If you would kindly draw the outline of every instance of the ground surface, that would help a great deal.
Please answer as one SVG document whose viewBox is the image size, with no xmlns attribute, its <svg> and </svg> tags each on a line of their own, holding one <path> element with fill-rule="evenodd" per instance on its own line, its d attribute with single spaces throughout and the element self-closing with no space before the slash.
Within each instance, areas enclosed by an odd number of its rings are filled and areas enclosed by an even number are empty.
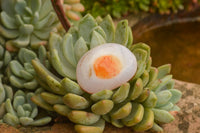
<svg viewBox="0 0 200 133">
<path fill-rule="evenodd" d="M 180 81 L 176 80 L 175 88 L 181 91 L 182 91 L 183 95 L 182 98 L 178 104 L 178 105 L 181 109 L 181 111 L 177 114 L 176 119 L 175 121 L 169 124 L 167 124 L 163 125 L 163 126 L 165 133 L 200 133 L 200 85 Z M 75 133 L 74 129 L 73 128 L 73 124 L 66 120 L 65 122 L 61 121 L 58 118 L 57 123 L 56 123 L 51 126 L 41 127 L 33 127 L 35 128 L 27 127 L 28 128 L 20 127 L 16 127 L 16 128 L 9 126 L 5 124 L 0 124 L 0 133 Z M 106 127 L 104 133 L 134 133 L 128 128 L 116 128 L 109 124 L 106 124 Z"/>
</svg>

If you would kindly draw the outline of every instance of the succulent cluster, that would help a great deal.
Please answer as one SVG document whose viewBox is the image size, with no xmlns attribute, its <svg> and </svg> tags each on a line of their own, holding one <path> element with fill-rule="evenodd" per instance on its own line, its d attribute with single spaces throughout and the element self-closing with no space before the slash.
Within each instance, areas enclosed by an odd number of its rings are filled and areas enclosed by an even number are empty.
<svg viewBox="0 0 200 133">
<path fill-rule="evenodd" d="M 40 126 L 45 125 L 51 121 L 51 117 L 46 117 L 35 120 L 35 118 L 38 114 L 38 109 L 36 105 L 31 101 L 31 97 L 35 94 L 30 92 L 28 93 L 26 93 L 20 90 L 19 90 L 14 94 L 13 99 L 13 103 L 12 100 L 8 98 L 5 102 L 5 106 L 6 110 L 7 113 L 3 116 L 3 122 L 4 122 L 13 126 L 20 124 L 24 125 L 25 126 L 29 125 L 36 126 Z"/>
<path fill-rule="evenodd" d="M 84 11 L 84 7 L 80 2 L 80 0 L 63 0 L 62 3 L 63 4 L 65 13 L 67 17 L 73 20 L 77 20 L 76 21 L 80 19 L 81 14 L 78 12 L 82 12 Z"/>
<path fill-rule="evenodd" d="M 111 17 L 108 14 L 105 18 L 97 17 L 96 19 L 89 14 L 84 17 L 79 21 L 77 26 L 73 25 L 66 34 L 62 33 L 55 33 L 59 31 L 57 26 L 58 20 L 53 8 L 50 0 L 1 0 L 0 27 L 0 72 L 2 80 L 0 78 L 0 121 L 15 126 L 20 124 L 24 126 L 39 126 L 47 124 L 51 121 L 51 117 L 38 118 L 38 106 L 48 111 L 53 111 L 66 117 L 75 124 L 75 130 L 80 133 L 93 132 L 103 132 L 106 121 L 119 128 L 125 126 L 129 127 L 136 131 L 145 131 L 151 129 L 158 132 L 162 131 L 160 124 L 172 122 L 174 119 L 173 113 L 180 110 L 176 104 L 181 97 L 181 92 L 174 88 L 174 82 L 170 73 L 171 66 L 169 64 L 161 66 L 157 68 L 151 66 L 152 62 L 150 55 L 150 47 L 144 43 L 140 43 L 132 45 L 133 41 L 132 32 L 127 20 L 122 20 L 115 26 Z M 127 47 L 131 51 L 130 54 L 137 58 L 137 71 L 132 79 L 113 90 L 104 90 L 91 94 L 83 91 L 77 81 L 77 65 L 82 56 L 95 47 L 106 43 L 116 43 Z M 128 4 L 132 7 L 136 7 L 140 10 L 148 11 L 152 9 L 152 1 L 139 0 L 130 1 L 102 0 L 102 4 L 109 3 L 114 7 L 105 6 L 106 12 L 111 11 L 114 16 L 120 16 L 122 12 L 125 13 L 130 9 L 122 7 Z M 85 10 L 79 0 L 63 0 L 61 8 L 64 6 L 65 13 L 70 19 L 79 20 L 78 12 Z M 181 1 L 174 1 L 170 4 L 160 0 L 153 0 L 154 7 L 159 8 L 160 12 L 168 12 L 169 9 L 180 9 Z M 104 6 L 96 1 L 96 6 Z M 52 29 L 57 28 L 57 30 Z"/>
<path fill-rule="evenodd" d="M 19 51 L 16 59 L 11 61 L 8 66 L 7 69 L 6 74 L 7 72 L 7 78 L 8 76 L 11 85 L 19 89 L 23 89 L 34 90 L 38 87 L 38 83 L 35 77 L 36 76 L 35 71 L 31 63 L 32 60 L 38 58 L 39 58 L 42 63 L 48 68 L 49 68 L 49 63 L 47 59 L 46 58 L 46 49 L 43 47 L 45 46 L 40 46 L 38 50 L 38 55 L 33 51 L 25 48 L 21 48 Z"/>
<path fill-rule="evenodd" d="M 19 90 L 16 92 L 13 91 L 12 87 L 8 86 L 9 85 L 2 84 L 2 81 L 0 81 L 0 121 L 8 124 L 14 126 L 21 124 L 25 126 L 30 125 L 35 126 L 39 126 L 44 125 L 50 122 L 51 120 L 51 118 L 50 117 L 46 117 L 35 120 L 35 118 L 38 114 L 38 107 L 31 101 L 31 97 L 35 94 L 31 92 L 27 93 L 26 93 L 21 90 Z"/>
<path fill-rule="evenodd" d="M 98 18 L 98 22 L 96 22 L 94 18 L 90 15 L 86 15 L 83 19 L 80 20 L 78 28 L 74 26 L 69 31 L 63 38 L 57 34 L 56 33 L 52 33 L 50 37 L 49 42 L 50 59 L 54 68 L 61 76 L 70 78 L 71 79 L 75 80 L 76 78 L 76 67 L 77 63 L 84 53 L 85 53 L 90 49 L 101 44 L 113 42 L 121 44 L 126 46 L 129 47 L 132 43 L 133 38 L 132 37 L 132 33 L 130 27 L 128 27 L 128 23 L 126 19 L 118 23 L 118 24 L 115 30 L 114 24 L 111 17 L 109 15 L 104 18 L 105 19 Z"/>
<path fill-rule="evenodd" d="M 6 47 L 12 51 L 16 51 L 18 49 L 16 48 L 26 47 L 30 45 L 33 48 L 38 48 L 40 44 L 41 45 L 42 45 L 46 44 L 49 37 L 49 34 L 58 22 L 56 14 L 53 10 L 50 0 L 1 0 L 1 8 L 2 10 L 0 14 L 1 19 L 0 26 L 0 35 L 6 39 Z"/>
<path fill-rule="evenodd" d="M 105 16 L 106 14 L 110 14 L 114 17 L 120 18 L 122 16 L 127 14 L 128 13 L 134 13 L 142 11 L 147 12 L 158 12 L 162 14 L 167 14 L 171 12 L 177 12 L 178 10 L 182 10 L 184 7 L 184 1 L 182 0 L 125 0 L 127 1 L 121 0 L 82 0 L 82 2 L 86 9 L 85 11 L 86 13 L 90 13 L 94 16 Z"/>
<path fill-rule="evenodd" d="M 104 19 L 100 18 L 94 19 L 91 15 L 87 15 L 80 20 L 78 27 L 71 27 L 70 31 L 63 38 L 56 33 L 52 33 L 50 37 L 49 44 L 50 56 L 49 54 L 50 61 L 57 73 L 50 71 L 36 59 L 32 60 L 32 64 L 39 79 L 41 87 L 45 90 L 40 93 L 38 93 L 32 97 L 32 101 L 39 106 L 49 111 L 54 111 L 66 117 L 75 124 L 75 130 L 80 133 L 91 132 L 103 132 L 106 121 L 119 128 L 125 126 L 131 127 L 134 131 L 145 131 L 151 129 L 155 131 L 162 131 L 162 127 L 158 126 L 162 123 L 168 123 L 174 121 L 173 112 L 179 111 L 179 107 L 175 105 L 181 97 L 181 92 L 173 88 L 175 83 L 172 79 L 172 75 L 169 75 L 171 67 L 169 64 L 161 66 L 157 68 L 151 66 L 152 61 L 150 55 L 150 47 L 143 43 L 131 45 L 133 40 L 131 31 L 127 21 L 125 20 L 120 21 L 115 28 L 112 20 L 110 16 L 106 16 Z M 138 68 L 134 77 L 128 82 L 123 84 L 114 90 L 105 90 L 91 94 L 84 92 L 76 81 L 76 67 L 77 63 L 84 53 L 85 53 L 90 49 L 108 42 L 114 42 L 125 46 L 131 50 L 137 58 Z M 61 76 L 56 76 L 58 74 Z"/>
</svg>

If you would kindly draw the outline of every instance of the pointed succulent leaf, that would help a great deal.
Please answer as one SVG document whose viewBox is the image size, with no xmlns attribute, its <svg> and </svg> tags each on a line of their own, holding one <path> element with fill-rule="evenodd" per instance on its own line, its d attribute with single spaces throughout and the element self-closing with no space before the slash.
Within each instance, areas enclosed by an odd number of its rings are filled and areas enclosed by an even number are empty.
<svg viewBox="0 0 200 133">
<path fill-rule="evenodd" d="M 132 31 L 130 27 L 128 27 L 128 39 L 127 48 L 131 48 L 133 42 L 133 38 Z"/>
<path fill-rule="evenodd" d="M 23 86 L 25 82 L 25 80 L 17 78 L 18 77 L 12 76 L 9 78 L 11 85 L 12 85 L 18 88 L 24 88 L 24 86 Z"/>
<path fill-rule="evenodd" d="M 78 133 L 102 133 L 105 127 L 105 121 L 102 119 L 100 119 L 100 120 L 96 122 L 96 123 L 89 126 L 81 125 L 75 125 L 75 131 Z"/>
<path fill-rule="evenodd" d="M 110 15 L 108 15 L 99 23 L 101 24 L 99 24 L 104 31 L 106 35 L 106 41 L 109 43 L 113 42 L 115 37 L 115 36 L 114 32 L 115 34 L 115 29 L 113 21 Z"/>
<path fill-rule="evenodd" d="M 22 96 L 17 96 L 14 98 L 13 105 L 14 109 L 17 110 L 17 108 L 19 105 L 23 105 L 25 102 L 25 98 Z"/>
<path fill-rule="evenodd" d="M 16 76 L 21 77 L 23 76 L 21 74 L 20 71 L 25 69 L 23 67 L 18 61 L 14 60 L 10 62 L 10 68 L 13 74 L 14 73 Z"/>
<path fill-rule="evenodd" d="M 94 27 L 92 31 L 95 31 L 101 35 L 106 42 L 106 35 L 104 31 L 100 26 L 96 26 L 95 29 Z"/>
<path fill-rule="evenodd" d="M 58 95 L 54 95 L 56 94 L 46 92 L 42 92 L 41 95 L 42 98 L 48 103 L 53 105 L 56 104 L 62 104 L 63 102 L 62 97 Z"/>
<path fill-rule="evenodd" d="M 150 93 L 150 92 L 149 88 L 144 88 L 144 89 L 141 94 L 137 99 L 134 99 L 138 102 L 143 102 L 149 97 Z"/>
<path fill-rule="evenodd" d="M 172 75 L 168 75 L 166 76 L 161 79 L 160 80 L 161 83 L 155 88 L 152 90 L 155 91 L 157 93 L 158 92 L 164 88 L 172 79 Z"/>
<path fill-rule="evenodd" d="M 77 94 L 78 95 L 82 95 L 84 93 L 78 84 L 75 82 L 66 77 L 60 82 L 63 87 L 64 88 L 66 92 L 71 93 Z"/>
<path fill-rule="evenodd" d="M 174 118 L 168 111 L 156 109 L 155 108 L 151 110 L 154 112 L 155 120 L 156 120 L 163 123 L 169 123 L 173 121 L 174 119 Z"/>
<path fill-rule="evenodd" d="M 2 84 L 1 79 L 0 80 L 0 104 L 2 104 L 2 103 L 5 99 L 6 95 L 4 87 Z"/>
<path fill-rule="evenodd" d="M 86 43 L 82 37 L 80 37 L 76 42 L 74 47 L 74 51 L 76 59 L 77 63 L 83 55 L 88 51 L 88 47 L 87 47 Z"/>
<path fill-rule="evenodd" d="M 37 83 L 36 79 L 34 79 L 29 82 L 24 83 L 24 88 L 31 90 L 33 90 L 37 88 L 38 85 L 38 81 Z"/>
<path fill-rule="evenodd" d="M 126 117 L 122 119 L 123 124 L 129 127 L 132 126 L 136 125 L 138 123 L 142 120 L 144 113 L 144 108 L 141 104 L 135 103 L 133 101 L 132 105 L 132 109 L 130 114 Z"/>
<path fill-rule="evenodd" d="M 143 90 L 143 83 L 141 79 L 139 78 L 138 78 L 134 85 L 131 89 L 129 94 L 129 98 L 132 100 L 134 100 L 140 96 Z"/>
<path fill-rule="evenodd" d="M 150 57 L 150 53 L 151 49 L 150 48 L 147 44 L 143 43 L 139 43 L 132 45 L 131 49 L 130 47 L 131 51 L 133 51 L 137 49 L 142 49 L 147 52 L 146 63 L 147 63 Z"/>
<path fill-rule="evenodd" d="M 112 99 L 114 102 L 115 103 L 120 103 L 124 101 L 128 96 L 130 88 L 130 84 L 128 83 L 124 83 L 126 84 L 121 85 L 119 89 L 113 94 Z"/>
<path fill-rule="evenodd" d="M 97 27 L 97 24 L 94 19 L 90 14 L 88 14 L 82 18 L 79 23 L 78 30 L 81 37 L 83 37 L 86 42 L 89 43 L 91 39 L 90 36 L 90 34 L 92 30 L 96 25 Z M 87 33 L 89 34 L 84 34 Z"/>
<path fill-rule="evenodd" d="M 102 91 L 92 94 L 90 97 L 91 100 L 96 101 L 107 99 L 110 99 L 113 94 L 113 91 L 109 90 L 102 90 Z"/>
<path fill-rule="evenodd" d="M 77 124 L 90 125 L 96 123 L 100 118 L 100 116 L 96 114 L 84 111 L 72 110 L 68 115 L 69 120 Z"/>
<path fill-rule="evenodd" d="M 114 103 L 110 100 L 102 100 L 92 105 L 91 108 L 92 112 L 99 115 L 104 115 L 111 111 L 112 107 L 113 109 Z"/>
<path fill-rule="evenodd" d="M 161 128 L 157 123 L 154 122 L 152 129 L 157 132 L 163 132 L 162 126 Z"/>
<path fill-rule="evenodd" d="M 61 37 L 55 34 L 51 34 L 51 36 L 49 42 L 51 58 L 51 62 L 55 62 L 53 63 L 52 64 L 52 65 L 57 72 L 61 75 L 65 77 L 68 77 L 72 79 L 76 79 L 76 75 L 75 68 L 70 64 L 66 60 L 62 52 L 61 53 L 61 49 L 59 43 L 61 43 Z"/>
<path fill-rule="evenodd" d="M 120 128 L 124 127 L 124 126 L 120 119 L 111 119 L 111 124 L 115 126 L 116 127 Z"/>
<path fill-rule="evenodd" d="M 75 94 L 69 93 L 67 94 L 63 97 L 63 100 L 64 104 L 68 105 L 70 108 L 75 109 L 84 109 L 88 107 L 89 105 L 89 101 L 83 97 Z"/>
<path fill-rule="evenodd" d="M 132 104 L 129 102 L 124 105 L 120 107 L 122 108 L 116 108 L 118 109 L 114 108 L 113 109 L 111 114 L 111 118 L 114 119 L 122 119 L 128 116 L 130 113 L 132 109 Z"/>
<path fill-rule="evenodd" d="M 4 115 L 3 120 L 4 122 L 9 124 L 10 125 L 15 126 L 19 124 L 20 123 L 18 117 L 10 113 L 8 113 Z"/>
<path fill-rule="evenodd" d="M 149 73 L 152 63 L 152 59 L 153 58 L 149 57 L 148 62 L 146 64 L 146 69 Z"/>
<path fill-rule="evenodd" d="M 168 103 L 160 107 L 156 107 L 159 109 L 169 111 L 174 107 L 174 104 L 170 102 L 168 102 Z"/>
<path fill-rule="evenodd" d="M 159 107 L 164 105 L 169 102 L 169 101 L 172 97 L 172 93 L 168 90 L 163 90 L 165 91 L 162 91 L 156 94 L 158 100 L 157 101 L 156 107 Z"/>
<path fill-rule="evenodd" d="M 6 113 L 5 103 L 4 101 L 1 105 L 0 103 L 0 118 L 1 120 Z"/>
<path fill-rule="evenodd" d="M 146 70 L 145 70 L 141 77 L 143 84 L 144 87 L 148 84 L 149 80 L 149 72 Z"/>
<path fill-rule="evenodd" d="M 90 50 L 91 49 L 99 45 L 103 44 L 107 43 L 106 42 L 103 37 L 102 35 L 95 31 L 93 31 L 92 34 L 90 46 Z"/>
<path fill-rule="evenodd" d="M 71 110 L 68 106 L 59 104 L 55 104 L 53 107 L 54 110 L 59 114 L 67 117 L 68 115 L 71 111 Z"/>
<path fill-rule="evenodd" d="M 13 18 L 10 16 L 4 11 L 2 11 L 0 15 L 1 19 L 1 21 L 6 28 L 11 29 L 16 29 L 17 27 L 16 23 L 15 22 L 14 18 Z"/>
<path fill-rule="evenodd" d="M 150 95 L 149 96 L 143 103 L 144 106 L 150 108 L 151 108 L 155 107 L 157 102 L 157 98 L 156 94 L 152 91 L 150 91 Z"/>
<path fill-rule="evenodd" d="M 134 49 L 133 52 L 136 57 L 137 61 L 140 61 L 145 62 L 147 58 L 147 51 L 143 50 L 144 49 L 136 48 L 138 49 Z"/>
<path fill-rule="evenodd" d="M 26 63 L 24 62 L 28 63 L 32 63 L 30 62 L 38 56 L 32 51 L 24 48 L 21 48 L 18 54 L 18 57 L 21 62 L 22 63 Z"/>
<path fill-rule="evenodd" d="M 158 73 L 158 69 L 154 67 L 151 67 L 149 73 L 149 79 L 148 86 L 150 84 L 157 79 Z"/>
<path fill-rule="evenodd" d="M 13 91 L 11 87 L 7 85 L 4 84 L 3 86 L 5 90 L 6 96 L 6 98 L 8 98 L 12 100 L 13 98 Z M 2 96 L 2 98 L 3 98 L 3 97 Z"/>
<path fill-rule="evenodd" d="M 45 117 L 37 120 L 35 120 L 31 123 L 29 124 L 32 126 L 42 126 L 47 124 L 53 119 L 50 117 Z"/>
<path fill-rule="evenodd" d="M 145 131 L 153 127 L 154 121 L 154 114 L 152 110 L 148 108 L 145 108 L 144 110 L 144 114 L 143 118 L 141 122 L 132 127 L 134 129 L 132 130 L 139 131 Z"/>
<path fill-rule="evenodd" d="M 182 94 L 179 90 L 175 89 L 170 89 L 169 91 L 171 92 L 172 96 L 170 100 L 171 103 L 176 104 L 180 99 L 182 95 Z"/>
<path fill-rule="evenodd" d="M 144 72 L 146 67 L 145 61 L 144 63 L 141 59 L 140 61 L 137 61 L 137 69 L 136 73 L 132 79 L 131 80 L 132 83 L 135 79 L 139 78 Z"/>
<path fill-rule="evenodd" d="M 62 46 L 60 47 L 62 47 L 62 51 L 59 52 L 63 52 L 64 56 L 71 65 L 75 67 L 77 63 L 76 61 L 74 52 L 73 39 L 71 34 L 66 34 L 63 38 Z"/>
<path fill-rule="evenodd" d="M 124 20 L 120 21 L 117 25 L 115 33 L 115 41 L 113 42 L 120 44 L 121 44 L 125 46 L 127 45 L 129 37 L 128 20 L 127 22 L 127 20 Z"/>
<path fill-rule="evenodd" d="M 34 95 L 31 99 L 34 103 L 42 108 L 44 108 L 46 110 L 50 111 L 54 111 L 53 107 L 51 105 L 44 101 L 40 95 L 41 94 L 36 94 L 38 95 Z"/>
<path fill-rule="evenodd" d="M 171 69 L 171 64 L 165 64 L 167 65 L 163 65 L 159 67 L 158 68 L 158 77 L 156 78 L 160 79 L 164 77 L 165 76 L 170 73 Z"/>
<path fill-rule="evenodd" d="M 31 124 L 34 120 L 32 118 L 26 117 L 20 117 L 19 120 L 22 125 L 26 126 Z"/>
<path fill-rule="evenodd" d="M 11 100 L 9 99 L 7 99 L 5 103 L 6 111 L 12 115 L 17 116 L 17 115 L 14 109 L 13 108 L 12 103 L 11 105 Z"/>
</svg>

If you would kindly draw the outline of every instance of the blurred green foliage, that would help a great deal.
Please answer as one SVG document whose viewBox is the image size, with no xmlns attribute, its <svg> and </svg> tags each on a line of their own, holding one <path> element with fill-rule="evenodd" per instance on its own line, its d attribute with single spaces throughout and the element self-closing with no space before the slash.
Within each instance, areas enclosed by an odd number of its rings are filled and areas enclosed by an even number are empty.
<svg viewBox="0 0 200 133">
<path fill-rule="evenodd" d="M 119 17 L 127 15 L 129 13 L 145 12 L 149 12 L 153 13 L 157 12 L 161 14 L 168 14 L 172 12 L 175 13 L 180 10 L 184 9 L 184 4 L 187 2 L 184 0 L 81 0 L 81 3 L 85 6 L 85 10 L 86 9 L 84 13 L 91 13 L 94 17 L 101 16 L 105 16 L 106 14 L 110 14 L 114 17 L 119 18 Z"/>
</svg>

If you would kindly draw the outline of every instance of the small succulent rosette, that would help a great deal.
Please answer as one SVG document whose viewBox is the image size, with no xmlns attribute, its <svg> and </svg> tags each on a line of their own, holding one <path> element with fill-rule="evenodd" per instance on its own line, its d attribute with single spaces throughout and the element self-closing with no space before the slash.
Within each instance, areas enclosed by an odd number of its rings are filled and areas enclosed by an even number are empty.
<svg viewBox="0 0 200 133">
<path fill-rule="evenodd" d="M 35 49 L 42 45 L 46 44 L 49 37 L 49 34 L 52 30 L 57 25 L 58 21 L 56 14 L 53 10 L 50 0 L 2 0 L 1 3 L 1 8 L 2 10 L 0 14 L 1 20 L 0 24 L 1 36 L 5 38 L 6 40 L 6 47 L 12 51 L 16 51 L 19 49 L 18 48 L 30 46 Z"/>
<path fill-rule="evenodd" d="M 32 97 L 32 101 L 39 106 L 49 111 L 54 111 L 66 117 L 75 124 L 75 130 L 80 133 L 93 132 L 103 132 L 105 125 L 105 121 L 110 123 L 116 127 L 121 127 L 125 126 L 129 127 L 135 131 L 141 131 L 152 130 L 160 132 L 163 130 L 160 124 L 173 122 L 174 118 L 173 114 L 181 109 L 176 104 L 181 97 L 181 92 L 174 88 L 174 82 L 170 73 L 171 67 L 169 64 L 158 67 L 159 68 L 152 67 L 152 60 L 150 56 L 150 47 L 144 43 L 140 43 L 132 45 L 132 32 L 126 20 L 120 21 L 115 28 L 112 18 L 109 15 L 104 18 L 99 18 L 95 20 L 91 15 L 87 15 L 80 20 L 78 27 L 72 27 L 69 31 L 63 38 L 57 34 L 52 33 L 49 42 L 49 48 L 50 52 L 49 57 L 51 64 L 56 71 L 50 71 L 37 60 L 32 60 L 32 64 L 40 80 L 40 84 L 45 91 L 37 94 Z M 55 76 L 59 74 L 61 76 Z"/>
<path fill-rule="evenodd" d="M 81 14 L 79 13 L 84 11 L 84 7 L 80 2 L 80 0 L 62 0 L 62 3 L 64 7 L 63 6 L 66 15 L 67 17 L 68 18 L 72 20 L 78 21 L 79 20 L 81 15 Z"/>
<path fill-rule="evenodd" d="M 20 124 L 24 126 L 32 125 L 33 126 L 40 126 L 48 124 L 51 120 L 51 117 L 46 117 L 35 120 L 37 119 L 35 119 L 38 114 L 38 109 L 36 105 L 31 101 L 31 97 L 35 94 L 31 92 L 27 93 L 26 93 L 21 90 L 16 91 L 13 98 L 13 102 L 9 97 L 5 102 L 6 113 L 3 117 L 3 122 L 13 126 L 19 125 Z"/>
<path fill-rule="evenodd" d="M 7 75 L 12 86 L 19 89 L 25 89 L 30 90 L 28 91 L 35 90 L 38 86 L 38 82 L 37 80 L 35 71 L 31 63 L 32 60 L 38 58 L 42 64 L 48 68 L 49 68 L 49 63 L 47 59 L 47 54 L 46 50 L 44 46 L 40 46 L 40 47 L 37 52 L 35 52 L 31 50 L 25 48 L 21 48 L 18 53 L 17 58 L 18 59 L 13 60 L 10 62 L 8 67 L 7 68 Z M 39 53 L 37 54 L 35 53 Z"/>
</svg>

